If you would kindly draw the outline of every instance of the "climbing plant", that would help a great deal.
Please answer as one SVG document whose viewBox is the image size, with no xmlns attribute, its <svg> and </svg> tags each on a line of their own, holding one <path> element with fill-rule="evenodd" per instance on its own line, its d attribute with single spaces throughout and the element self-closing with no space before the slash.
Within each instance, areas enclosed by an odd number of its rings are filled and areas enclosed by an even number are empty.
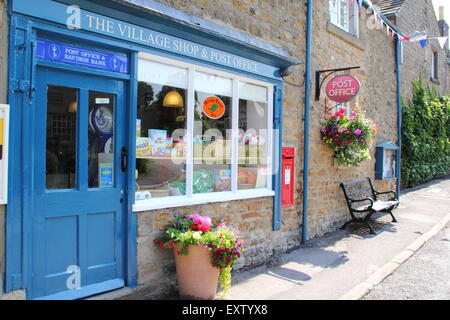
<svg viewBox="0 0 450 320">
<path fill-rule="evenodd" d="M 401 177 L 402 185 L 406 187 L 412 187 L 433 178 L 450 174 L 450 96 L 441 96 L 434 90 L 424 85 L 422 79 L 420 79 L 413 83 L 413 97 L 408 103 L 403 105 L 402 118 L 402 137 L 401 160 Z"/>
</svg>

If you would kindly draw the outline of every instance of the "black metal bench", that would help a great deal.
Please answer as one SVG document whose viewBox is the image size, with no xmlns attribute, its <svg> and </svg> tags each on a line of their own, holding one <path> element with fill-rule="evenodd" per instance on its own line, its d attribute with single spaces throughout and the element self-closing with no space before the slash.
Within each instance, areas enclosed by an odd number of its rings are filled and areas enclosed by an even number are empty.
<svg viewBox="0 0 450 320">
<path fill-rule="evenodd" d="M 366 225 L 372 234 L 376 234 L 369 222 L 369 220 L 374 213 L 381 212 L 389 213 L 392 217 L 392 222 L 397 222 L 392 212 L 393 209 L 398 206 L 399 203 L 396 192 L 392 191 L 382 192 L 378 192 L 374 189 L 370 178 L 368 177 L 362 180 L 344 183 L 339 184 L 343 190 L 349 211 L 352 219 L 344 224 L 340 229 L 344 229 L 351 223 L 358 223 Z M 390 194 L 394 195 L 387 200 L 380 200 L 377 196 Z"/>
</svg>

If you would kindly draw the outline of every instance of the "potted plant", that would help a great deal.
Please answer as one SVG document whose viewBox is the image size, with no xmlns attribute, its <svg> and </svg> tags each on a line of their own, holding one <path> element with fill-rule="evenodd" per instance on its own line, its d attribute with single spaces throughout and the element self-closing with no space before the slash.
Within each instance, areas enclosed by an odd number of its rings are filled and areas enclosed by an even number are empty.
<svg viewBox="0 0 450 320">
<path fill-rule="evenodd" d="M 322 139 L 334 152 L 334 157 L 340 165 L 351 167 L 356 166 L 365 161 L 370 159 L 370 154 L 369 149 L 373 141 L 373 137 L 377 132 L 379 125 L 364 116 L 360 109 L 357 106 L 349 118 L 344 114 L 346 109 L 341 109 L 322 124 L 321 133 Z"/>
<path fill-rule="evenodd" d="M 153 242 L 165 250 L 170 249 L 174 250 L 180 297 L 194 299 L 215 299 L 218 281 L 226 296 L 231 284 L 231 269 L 244 250 L 244 244 L 236 235 L 234 230 L 208 217 L 187 212 L 183 215 L 176 217 L 166 225 L 162 236 Z"/>
</svg>

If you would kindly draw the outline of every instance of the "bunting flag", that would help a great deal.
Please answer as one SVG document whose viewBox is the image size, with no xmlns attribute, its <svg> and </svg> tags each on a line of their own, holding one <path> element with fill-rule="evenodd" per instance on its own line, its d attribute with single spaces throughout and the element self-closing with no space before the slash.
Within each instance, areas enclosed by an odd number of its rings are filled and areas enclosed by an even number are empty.
<svg viewBox="0 0 450 320">
<path fill-rule="evenodd" d="M 368 12 L 372 12 L 369 16 L 373 17 L 375 24 L 378 28 L 385 28 L 387 36 L 390 36 L 391 40 L 395 41 L 395 35 L 402 41 L 419 42 L 422 48 L 425 48 L 429 40 L 434 39 L 438 40 L 440 47 L 444 49 L 445 43 L 446 44 L 449 37 L 428 37 L 428 34 L 425 32 L 416 32 L 409 36 L 404 35 L 394 29 L 396 26 L 391 26 L 389 22 L 382 16 L 378 7 L 372 5 L 368 7 Z M 361 11 L 363 7 L 362 4 L 363 0 L 348 0 L 350 5 L 354 5 L 357 1 L 359 11 Z"/>
<path fill-rule="evenodd" d="M 443 49 L 447 41 L 448 37 L 438 37 L 437 39 L 439 42 L 441 48 Z"/>
<path fill-rule="evenodd" d="M 428 38 L 428 36 L 426 32 L 415 32 L 414 34 L 410 35 L 408 41 L 412 41 L 413 42 L 424 40 Z"/>
<path fill-rule="evenodd" d="M 419 40 L 419 41 L 422 48 L 426 48 L 425 47 L 427 43 L 427 39 L 423 39 Z"/>
</svg>

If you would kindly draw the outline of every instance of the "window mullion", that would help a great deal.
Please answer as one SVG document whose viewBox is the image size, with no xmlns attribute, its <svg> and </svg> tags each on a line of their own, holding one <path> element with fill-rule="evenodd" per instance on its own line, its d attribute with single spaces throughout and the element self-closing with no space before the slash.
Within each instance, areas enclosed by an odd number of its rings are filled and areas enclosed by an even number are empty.
<svg viewBox="0 0 450 320">
<path fill-rule="evenodd" d="M 266 170 L 267 178 L 267 188 L 272 191 L 272 185 L 273 163 L 273 150 L 274 148 L 273 143 L 273 139 L 274 107 L 274 87 L 270 86 L 267 91 L 268 91 L 268 99 L 267 97 L 268 105 L 267 126 L 266 147 L 267 153 L 266 157 L 267 161 L 267 166 Z"/>
<path fill-rule="evenodd" d="M 231 156 L 232 160 L 231 165 L 231 190 L 234 194 L 238 189 L 238 142 L 239 120 L 239 80 L 236 78 L 233 79 L 232 106 L 232 149 Z"/>
<path fill-rule="evenodd" d="M 192 66 L 188 68 L 187 103 L 187 118 L 186 131 L 187 129 L 186 138 L 186 196 L 192 199 L 193 191 L 193 149 L 194 119 L 195 103 L 194 90 L 195 70 L 196 69 Z"/>
</svg>

